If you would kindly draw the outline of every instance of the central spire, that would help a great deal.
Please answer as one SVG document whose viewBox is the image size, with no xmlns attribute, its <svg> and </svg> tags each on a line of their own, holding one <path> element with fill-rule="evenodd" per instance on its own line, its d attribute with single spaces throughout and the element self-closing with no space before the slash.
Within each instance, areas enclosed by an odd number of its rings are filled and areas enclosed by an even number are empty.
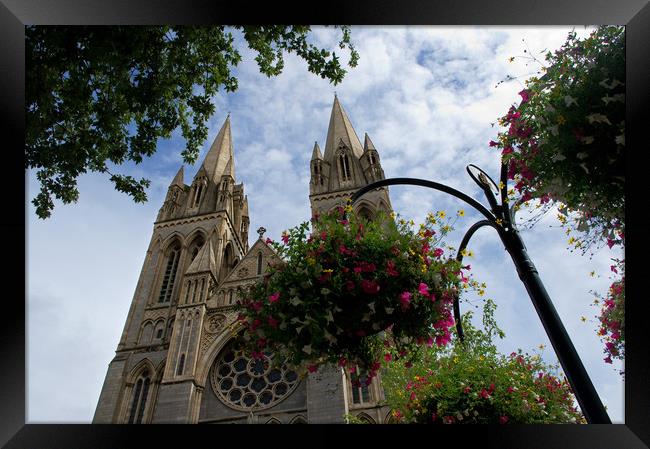
<svg viewBox="0 0 650 449">
<path fill-rule="evenodd" d="M 234 159 L 230 120 L 230 115 L 228 115 L 218 134 L 206 155 L 202 165 L 205 170 L 208 177 L 218 183 L 222 175 L 230 175 L 234 180 Z"/>
<path fill-rule="evenodd" d="M 361 157 L 363 153 L 363 148 L 358 137 L 355 132 L 349 119 L 342 107 L 336 95 L 335 96 L 330 119 L 324 155 L 324 158 L 327 162 L 333 160 L 336 149 L 341 141 L 350 148 L 357 157 Z"/>
</svg>

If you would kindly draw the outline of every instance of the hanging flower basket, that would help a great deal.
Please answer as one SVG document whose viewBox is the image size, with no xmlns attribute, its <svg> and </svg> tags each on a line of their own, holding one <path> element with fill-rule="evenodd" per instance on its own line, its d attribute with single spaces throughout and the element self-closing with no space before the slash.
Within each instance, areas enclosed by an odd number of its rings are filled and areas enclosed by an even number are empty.
<svg viewBox="0 0 650 449">
<path fill-rule="evenodd" d="M 273 243 L 283 261 L 272 268 L 262 281 L 253 287 L 240 305 L 239 319 L 246 327 L 244 338 L 255 357 L 269 350 L 282 352 L 293 365 L 306 367 L 313 372 L 320 363 L 356 364 L 372 377 L 377 371 L 384 341 L 382 333 L 390 329 L 391 339 L 403 354 L 417 345 L 425 343 L 444 345 L 450 340 L 450 328 L 454 323 L 451 309 L 454 297 L 464 279 L 459 262 L 446 258 L 441 239 L 449 227 L 440 232 L 433 229 L 436 219 L 432 214 L 417 232 L 412 227 L 412 223 L 382 214 L 370 222 L 354 214 L 349 206 L 313 219 L 313 231 L 309 234 L 309 222 L 283 233 L 282 243 Z"/>
</svg>

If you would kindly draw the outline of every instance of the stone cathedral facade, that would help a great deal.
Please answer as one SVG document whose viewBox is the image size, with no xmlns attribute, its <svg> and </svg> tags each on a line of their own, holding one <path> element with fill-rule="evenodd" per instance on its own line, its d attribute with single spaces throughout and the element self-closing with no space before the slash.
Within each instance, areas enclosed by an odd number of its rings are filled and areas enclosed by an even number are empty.
<svg viewBox="0 0 650 449">
<path fill-rule="evenodd" d="M 185 184 L 183 168 L 174 177 L 155 222 L 151 240 L 116 354 L 109 366 L 92 423 L 344 423 L 346 414 L 353 414 L 370 423 L 388 423 L 390 410 L 385 406 L 380 376 L 367 387 L 352 388 L 348 371 L 333 366 L 323 367 L 303 379 L 285 366 L 271 370 L 266 362 L 251 359 L 230 341 L 239 330 L 234 305 L 239 296 L 263 274 L 269 262 L 277 257 L 272 248 L 266 244 L 262 227 L 253 245 L 249 247 L 249 208 L 243 185 L 236 182 L 231 124 L 228 116 L 190 185 Z M 310 164 L 311 177 L 309 197 L 313 213 L 323 213 L 341 204 L 359 188 L 384 176 L 377 151 L 366 133 L 363 146 L 338 100 L 335 96 L 324 151 L 315 143 Z M 355 206 L 358 212 L 370 218 L 379 210 L 391 211 L 387 187 L 367 193 Z"/>
</svg>

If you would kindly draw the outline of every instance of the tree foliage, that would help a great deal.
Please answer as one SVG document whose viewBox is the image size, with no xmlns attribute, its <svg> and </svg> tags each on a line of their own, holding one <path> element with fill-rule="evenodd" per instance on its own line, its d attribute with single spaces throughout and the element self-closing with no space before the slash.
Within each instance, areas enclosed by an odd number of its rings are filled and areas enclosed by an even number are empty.
<svg viewBox="0 0 650 449">
<path fill-rule="evenodd" d="M 232 30 L 222 26 L 183 27 L 177 26 L 27 26 L 26 31 L 26 168 L 35 169 L 41 192 L 32 201 L 40 218 L 48 218 L 54 207 L 53 197 L 67 203 L 76 202 L 79 196 L 77 181 L 80 175 L 87 172 L 107 173 L 118 191 L 128 194 L 137 202 L 145 202 L 149 180 L 109 172 L 109 165 L 119 165 L 131 160 L 137 164 L 155 153 L 158 139 L 168 137 L 179 127 L 187 145 L 181 154 L 186 163 L 194 163 L 207 136 L 207 120 L 216 111 L 211 99 L 221 89 L 230 92 L 237 90 L 238 83 L 231 70 L 242 60 Z M 306 61 L 309 71 L 335 84 L 341 82 L 346 73 L 335 51 L 317 47 L 309 42 L 310 26 L 234 26 L 240 29 L 248 46 L 255 51 L 260 72 L 270 77 L 282 73 L 285 53 L 294 53 Z M 349 67 L 356 66 L 358 55 L 351 41 L 349 26 L 342 26 L 339 47 L 350 50 Z"/>
</svg>

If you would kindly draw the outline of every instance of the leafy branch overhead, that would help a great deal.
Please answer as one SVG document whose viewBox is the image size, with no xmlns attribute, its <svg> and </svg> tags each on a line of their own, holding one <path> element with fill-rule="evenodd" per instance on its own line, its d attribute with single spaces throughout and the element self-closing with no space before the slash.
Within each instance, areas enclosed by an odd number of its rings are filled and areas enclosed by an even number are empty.
<svg viewBox="0 0 650 449">
<path fill-rule="evenodd" d="M 228 92 L 236 91 L 239 83 L 231 71 L 241 60 L 232 31 L 240 29 L 247 44 L 255 53 L 260 72 L 270 77 L 282 73 L 285 52 L 294 53 L 306 61 L 309 71 L 334 84 L 340 84 L 346 73 L 335 51 L 321 48 L 309 42 L 311 31 L 309 26 L 208 26 L 204 27 L 160 26 L 27 26 L 26 31 L 26 168 L 35 169 L 40 191 L 32 201 L 40 218 L 48 218 L 54 208 L 54 197 L 66 204 L 78 201 L 77 179 L 80 175 L 89 172 L 107 173 L 117 190 L 128 194 L 137 202 L 146 202 L 149 180 L 109 172 L 109 164 L 119 165 L 131 160 L 137 164 L 155 153 L 158 139 L 171 137 L 173 131 L 179 128 L 187 144 L 181 155 L 186 163 L 194 163 L 208 134 L 207 121 L 216 109 L 211 99 L 221 88 Z M 350 52 L 349 67 L 356 67 L 358 55 L 352 43 L 349 26 L 341 26 L 339 48 Z"/>
</svg>

